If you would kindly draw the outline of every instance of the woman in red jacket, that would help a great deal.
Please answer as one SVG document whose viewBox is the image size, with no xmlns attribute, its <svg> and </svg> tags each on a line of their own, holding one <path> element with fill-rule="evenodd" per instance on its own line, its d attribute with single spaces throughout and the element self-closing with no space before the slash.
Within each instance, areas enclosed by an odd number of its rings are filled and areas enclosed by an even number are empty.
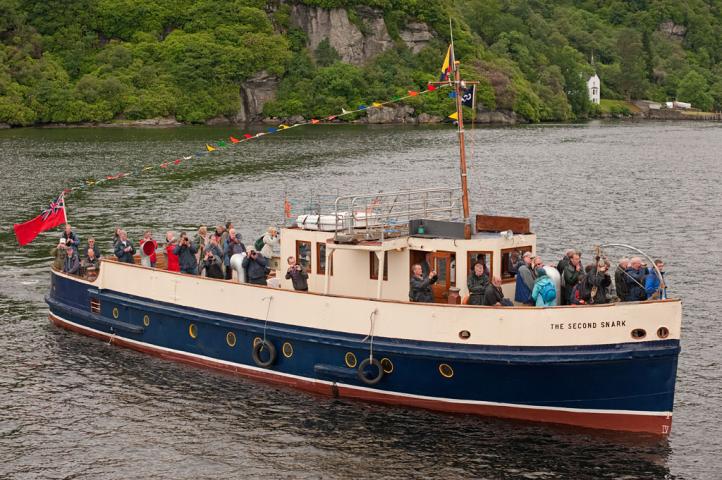
<svg viewBox="0 0 722 480">
<path fill-rule="evenodd" d="M 177 245 L 177 241 L 174 237 L 173 232 L 168 232 L 166 235 L 166 239 L 167 243 L 165 249 L 167 261 L 167 270 L 171 271 L 180 272 L 179 260 L 178 255 L 174 254 L 174 250 Z"/>
</svg>

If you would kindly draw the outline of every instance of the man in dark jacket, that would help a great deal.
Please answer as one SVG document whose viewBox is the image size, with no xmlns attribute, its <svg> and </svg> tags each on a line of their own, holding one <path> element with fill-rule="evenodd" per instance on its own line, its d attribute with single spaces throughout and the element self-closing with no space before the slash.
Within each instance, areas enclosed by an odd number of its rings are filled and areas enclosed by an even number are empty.
<svg viewBox="0 0 722 480">
<path fill-rule="evenodd" d="M 120 230 L 118 242 L 115 244 L 115 248 L 114 252 L 119 262 L 134 263 L 133 257 L 135 250 L 131 242 L 127 238 L 127 234 L 124 230 Z"/>
<path fill-rule="evenodd" d="M 564 272 L 565 267 L 570 263 L 571 259 L 576 252 L 574 249 L 567 249 L 564 255 L 557 265 L 557 269 L 559 272 L 561 276 Z"/>
<path fill-rule="evenodd" d="M 308 291 L 308 282 L 307 284 L 308 275 L 304 268 L 296 263 L 296 257 L 290 256 L 287 260 L 289 267 L 285 276 L 286 280 L 291 279 L 295 291 Z"/>
<path fill-rule="evenodd" d="M 435 271 L 431 271 L 428 276 L 424 278 L 421 264 L 415 264 L 412 269 L 412 275 L 410 281 L 410 287 L 409 298 L 411 302 L 422 302 L 433 303 L 433 295 L 431 285 L 437 281 L 438 277 Z"/>
<path fill-rule="evenodd" d="M 626 301 L 639 301 L 646 300 L 645 281 L 646 272 L 642 265 L 641 258 L 637 257 L 633 257 L 630 261 L 630 265 L 625 272 L 625 280 L 629 293 Z"/>
<path fill-rule="evenodd" d="M 101 258 L 101 253 L 99 248 L 96 243 L 95 239 L 93 237 L 89 237 L 91 238 L 88 238 L 88 249 L 92 249 L 94 252 L 94 256 L 99 259 Z"/>
<path fill-rule="evenodd" d="M 509 299 L 505 298 L 501 287 L 503 282 L 499 276 L 493 276 L 491 282 L 486 288 L 482 303 L 482 305 L 489 306 L 513 306 L 513 303 Z"/>
<path fill-rule="evenodd" d="M 80 246 L 79 239 L 77 235 L 73 232 L 70 224 L 66 224 L 64 228 L 64 232 L 61 234 L 61 238 L 65 238 L 67 247 L 73 247 L 76 251 Z"/>
<path fill-rule="evenodd" d="M 571 291 L 578 282 L 579 276 L 583 274 L 584 272 L 582 268 L 580 257 L 573 249 L 571 256 L 564 266 L 562 274 L 563 275 L 562 290 L 561 305 L 568 305 L 570 302 L 570 297 Z"/>
<path fill-rule="evenodd" d="M 194 244 L 190 241 L 185 232 L 182 232 L 179 244 L 173 249 L 173 253 L 178 256 L 178 259 L 181 273 L 185 273 L 195 275 L 199 272 L 197 270 L 198 266 L 195 254 L 197 250 Z"/>
<path fill-rule="evenodd" d="M 621 302 L 627 301 L 629 293 L 628 287 L 625 280 L 626 278 L 626 270 L 629 266 L 629 259 L 625 257 L 626 258 L 621 258 L 616 269 L 615 268 L 614 281 L 616 295 Z"/>
<path fill-rule="evenodd" d="M 267 262 L 264 256 L 253 248 L 249 247 L 249 253 L 247 257 L 243 259 L 242 266 L 246 271 L 247 282 L 251 284 L 262 285 L 267 285 L 266 275 Z"/>
<path fill-rule="evenodd" d="M 79 274 L 80 267 L 80 263 L 76 248 L 69 246 L 66 248 L 67 256 L 64 262 L 63 271 L 64 273 L 75 274 Z"/>
<path fill-rule="evenodd" d="M 469 298 L 468 305 L 482 305 L 482 301 L 487 287 L 489 283 L 489 277 L 484 270 L 484 264 L 477 262 L 473 267 L 473 272 L 468 276 L 467 285 L 469 292 Z"/>
</svg>

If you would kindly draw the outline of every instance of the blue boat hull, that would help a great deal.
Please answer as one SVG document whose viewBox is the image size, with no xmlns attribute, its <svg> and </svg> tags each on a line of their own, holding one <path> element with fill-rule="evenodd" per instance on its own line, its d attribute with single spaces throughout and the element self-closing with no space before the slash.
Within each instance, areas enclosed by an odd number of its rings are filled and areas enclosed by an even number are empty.
<svg viewBox="0 0 722 480">
<path fill-rule="evenodd" d="M 84 283 L 53 274 L 51 292 L 46 298 L 52 321 L 62 327 L 131 348 L 173 359 L 215 368 L 325 394 L 448 411 L 569 424 L 587 427 L 648 432 L 662 435 L 669 434 L 679 347 L 679 340 L 568 347 L 499 347 L 420 342 L 378 337 L 373 339 L 373 357 L 380 360 L 386 371 L 378 383 L 371 385 L 358 375 L 358 364 L 370 356 L 371 342 L 362 336 L 333 331 L 306 328 L 188 308 L 106 290 L 98 291 Z M 254 345 L 263 337 L 277 349 L 275 360 L 267 367 L 262 367 L 253 355 Z M 98 301 L 98 311 L 91 311 L 91 299 Z"/>
</svg>

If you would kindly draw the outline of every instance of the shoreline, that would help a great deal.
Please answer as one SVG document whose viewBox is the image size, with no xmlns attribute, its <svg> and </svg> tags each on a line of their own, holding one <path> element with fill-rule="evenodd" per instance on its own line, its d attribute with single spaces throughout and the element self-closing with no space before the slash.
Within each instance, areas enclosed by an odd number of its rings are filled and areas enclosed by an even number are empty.
<svg viewBox="0 0 722 480">
<path fill-rule="evenodd" d="M 157 118 L 138 120 L 121 120 L 109 122 L 49 123 L 25 126 L 16 126 L 0 123 L 0 130 L 31 128 L 51 129 L 62 128 L 171 128 L 201 126 L 266 126 L 284 123 L 284 119 L 265 119 L 253 122 L 244 122 L 220 121 L 216 119 L 203 123 L 188 123 L 180 122 L 172 118 Z M 638 112 L 628 115 L 618 115 L 606 114 L 581 120 L 569 121 L 561 121 L 556 120 L 538 122 L 537 125 L 552 124 L 578 124 L 601 120 L 628 121 L 653 121 L 718 122 L 722 121 L 722 112 L 705 112 L 663 111 Z M 440 119 L 432 121 L 396 121 L 370 122 L 366 119 L 350 121 L 334 121 L 320 123 L 324 125 L 439 125 L 451 123 L 445 119 Z M 509 117 L 506 112 L 486 112 L 497 115 L 487 115 L 484 121 L 476 121 L 473 125 L 482 126 L 507 126 L 528 125 L 533 124 L 518 117 Z M 468 120 L 464 124 L 472 125 L 472 121 Z"/>
</svg>

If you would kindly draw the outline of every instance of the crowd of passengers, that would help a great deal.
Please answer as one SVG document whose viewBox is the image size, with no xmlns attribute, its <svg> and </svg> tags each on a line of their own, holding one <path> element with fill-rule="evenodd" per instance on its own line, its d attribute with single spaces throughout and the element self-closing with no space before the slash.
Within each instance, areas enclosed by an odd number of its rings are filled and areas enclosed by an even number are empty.
<svg viewBox="0 0 722 480">
<path fill-rule="evenodd" d="M 581 260 L 581 252 L 569 248 L 556 266 L 560 279 L 560 292 L 547 273 L 541 257 L 528 252 L 510 255 L 507 271 L 516 278 L 515 301 L 505 297 L 502 288 L 502 279 L 496 275 L 490 278 L 488 267 L 483 259 L 474 263 L 467 281 L 469 295 L 465 303 L 470 305 L 501 306 L 525 305 L 540 306 L 557 305 L 557 296 L 561 305 L 605 304 L 614 301 L 638 301 L 667 298 L 665 284 L 661 285 L 656 272 L 638 257 L 620 259 L 612 278 L 609 272 L 611 265 L 607 259 L 596 260 L 585 267 Z M 247 284 L 266 285 L 270 270 L 269 261 L 280 244 L 278 230 L 273 226 L 251 246 L 246 247 L 230 221 L 210 232 L 206 226 L 201 226 L 192 241 L 184 231 L 177 237 L 171 230 L 166 233 L 164 247 L 167 270 L 219 279 L 232 280 L 234 271 L 231 260 L 234 255 L 243 254 L 242 266 Z M 76 233 L 67 224 L 53 253 L 55 257 L 54 267 L 66 273 L 82 275 L 97 273 L 100 266 L 101 253 L 94 238 L 89 238 L 86 245 L 82 246 Z M 438 280 L 438 275 L 425 263 L 413 265 L 410 281 L 409 301 L 433 303 L 432 285 Z M 119 262 L 134 263 L 135 247 L 123 229 L 117 228 L 113 237 L 113 254 Z M 308 272 L 292 256 L 287 259 L 288 267 L 284 278 L 290 279 L 295 290 L 308 291 Z M 141 255 L 141 264 L 156 268 L 158 244 L 150 231 L 146 231 L 138 243 L 141 250 L 150 241 L 150 255 Z M 664 279 L 664 261 L 657 259 L 654 264 Z"/>
<path fill-rule="evenodd" d="M 158 251 L 162 249 L 166 257 L 166 270 L 193 275 L 200 275 L 218 279 L 232 279 L 234 270 L 230 259 L 237 254 L 243 254 L 242 266 L 247 283 L 267 285 L 267 277 L 270 272 L 269 261 L 279 246 L 280 241 L 278 231 L 275 227 L 269 227 L 266 233 L 248 247 L 243 243 L 241 234 L 236 232 L 231 221 L 210 231 L 206 226 L 200 226 L 194 238 L 190 239 L 184 231 L 177 236 L 173 231 L 166 232 L 164 245 L 159 248 L 159 243 L 154 239 L 151 231 L 146 231 L 138 243 L 138 249 L 128 237 L 127 232 L 120 228 L 116 229 L 112 238 L 113 248 L 113 255 L 119 262 L 134 263 L 134 258 L 137 252 L 151 252 L 140 256 L 141 264 L 156 268 Z M 70 225 L 66 224 L 58 244 L 51 253 L 55 256 L 54 267 L 66 273 L 81 275 L 91 275 L 99 271 L 101 254 L 94 238 L 89 238 L 86 245 L 81 246 L 80 240 Z M 294 257 L 288 259 L 289 267 L 286 276 L 298 290 L 307 290 L 307 273 L 297 265 Z"/>
<path fill-rule="evenodd" d="M 534 306 L 556 306 L 558 296 L 560 305 L 575 305 L 602 304 L 617 301 L 641 301 L 651 299 L 667 299 L 666 280 L 661 284 L 655 269 L 644 264 L 640 257 L 621 258 L 615 270 L 613 280 L 609 272 L 611 265 L 607 259 L 598 259 L 584 267 L 581 260 L 581 252 L 569 248 L 556 266 L 560 279 L 560 292 L 548 273 L 541 257 L 528 252 L 510 255 L 507 271 L 516 278 L 514 301 L 504 297 L 501 278 L 497 276 L 490 277 L 489 270 L 484 261 L 475 262 L 467 280 L 469 295 L 465 302 L 470 305 L 499 306 L 525 305 Z M 429 270 L 428 265 L 417 264 L 412 267 L 409 296 L 411 302 L 433 302 L 432 286 L 438 279 L 437 272 Z M 654 263 L 664 279 L 664 262 L 657 258 Z"/>
</svg>

